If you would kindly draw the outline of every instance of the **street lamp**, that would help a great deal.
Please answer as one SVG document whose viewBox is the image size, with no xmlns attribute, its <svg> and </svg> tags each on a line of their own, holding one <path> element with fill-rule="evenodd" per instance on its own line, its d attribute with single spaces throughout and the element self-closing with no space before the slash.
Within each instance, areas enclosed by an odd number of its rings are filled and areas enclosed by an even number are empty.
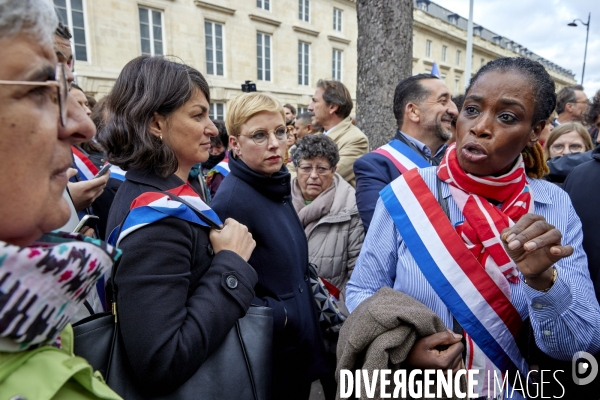
<svg viewBox="0 0 600 400">
<path fill-rule="evenodd" d="M 586 40 L 585 45 L 584 58 L 582 76 L 581 81 L 581 85 L 583 85 L 585 69 L 585 65 L 587 52 L 587 46 L 589 33 L 589 29 L 591 13 L 588 14 L 588 19 L 587 23 L 583 22 L 582 20 L 578 19 L 573 20 L 573 22 L 569 23 L 568 26 L 572 26 L 574 27 L 578 26 L 575 21 L 580 21 L 581 23 L 587 27 Z"/>
</svg>

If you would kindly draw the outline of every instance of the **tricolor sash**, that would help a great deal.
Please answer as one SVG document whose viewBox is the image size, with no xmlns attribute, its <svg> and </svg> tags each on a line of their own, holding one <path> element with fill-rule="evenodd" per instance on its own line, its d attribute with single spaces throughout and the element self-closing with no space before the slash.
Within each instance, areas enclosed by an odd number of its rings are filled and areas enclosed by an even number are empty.
<svg viewBox="0 0 600 400">
<path fill-rule="evenodd" d="M 426 279 L 467 334 L 467 365 L 474 369 L 479 369 L 477 391 L 481 395 L 485 395 L 485 370 L 488 359 L 500 373 L 519 371 L 526 376 L 528 367 L 517 346 L 517 340 L 522 324 L 522 320 L 518 312 L 507 296 L 490 276 L 467 247 L 452 225 L 427 185 L 417 170 L 412 170 L 407 172 L 380 191 L 381 198 L 415 261 Z M 478 356 L 478 350 L 482 351 L 486 358 L 477 362 L 473 358 Z"/>
<path fill-rule="evenodd" d="M 205 203 L 201 199 L 195 191 L 189 185 L 185 184 L 181 186 L 164 192 L 148 192 L 144 193 L 135 199 L 132 203 L 128 214 L 123 222 L 118 226 L 114 228 L 109 237 L 108 242 L 117 246 L 129 234 L 147 225 L 158 221 L 168 217 L 175 217 L 202 226 L 212 226 L 196 214 L 199 213 L 206 219 L 212 220 L 212 225 L 223 225 L 216 213 Z M 169 193 L 179 197 L 188 204 L 173 199 L 168 195 Z"/>
<path fill-rule="evenodd" d="M 216 173 L 220 173 L 221 174 L 225 177 L 229 174 L 230 170 L 229 166 L 228 165 L 228 156 L 226 155 L 224 159 L 220 162 L 212 169 L 207 173 L 207 176 L 210 177 Z"/>
<path fill-rule="evenodd" d="M 401 174 L 402 174 L 409 170 L 416 168 L 423 168 L 431 166 L 426 160 L 414 151 L 414 150 L 398 139 L 395 139 L 387 144 L 373 151 L 373 152 L 381 155 L 389 159 L 396 167 Z"/>
<path fill-rule="evenodd" d="M 99 172 L 98 168 L 94 165 L 92 161 L 80 150 L 76 146 L 72 146 L 73 157 L 77 169 L 81 178 L 81 180 L 85 181 L 93 179 L 95 175 Z"/>
<path fill-rule="evenodd" d="M 113 164 L 110 168 L 110 178 L 113 178 L 118 180 L 123 181 L 125 180 L 126 172 L 119 167 L 114 165 Z"/>
</svg>

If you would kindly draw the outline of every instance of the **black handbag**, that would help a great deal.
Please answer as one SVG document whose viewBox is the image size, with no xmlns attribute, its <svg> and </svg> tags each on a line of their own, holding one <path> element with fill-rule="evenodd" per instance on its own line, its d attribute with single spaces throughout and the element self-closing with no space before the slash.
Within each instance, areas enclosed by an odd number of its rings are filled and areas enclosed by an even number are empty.
<svg viewBox="0 0 600 400">
<path fill-rule="evenodd" d="M 200 399 L 270 400 L 273 344 L 273 312 L 271 308 L 251 305 L 244 317 L 239 319 L 226 336 L 219 348 L 207 358 L 193 376 L 174 392 L 163 396 L 152 396 L 153 399 L 177 400 Z M 134 382 L 131 366 L 127 358 L 119 330 L 117 306 L 117 289 L 114 280 L 119 261 L 113 266 L 108 284 L 107 298 L 111 300 L 111 312 L 97 313 L 74 324 L 74 353 L 84 358 L 98 371 L 102 374 L 106 382 L 114 391 L 127 400 L 145 399 L 149 396 L 140 392 Z M 189 207 L 198 214 L 199 212 L 184 202 Z"/>
<path fill-rule="evenodd" d="M 313 294 L 316 304 L 315 304 L 319 321 L 321 328 L 325 330 L 342 324 L 345 320 L 345 316 L 341 312 L 338 307 L 335 300 L 318 275 L 318 274 L 315 264 L 309 264 L 308 269 L 310 282 Z"/>
</svg>

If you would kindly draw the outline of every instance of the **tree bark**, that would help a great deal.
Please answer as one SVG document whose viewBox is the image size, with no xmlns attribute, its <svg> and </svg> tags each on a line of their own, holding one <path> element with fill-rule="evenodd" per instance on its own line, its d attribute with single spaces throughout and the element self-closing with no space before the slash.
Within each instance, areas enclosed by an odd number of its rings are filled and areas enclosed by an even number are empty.
<svg viewBox="0 0 600 400">
<path fill-rule="evenodd" d="M 377 148 L 388 142 L 395 135 L 397 124 L 393 112 L 393 101 L 395 88 L 401 80 L 411 76 L 412 72 L 413 24 L 413 0 L 357 0 L 358 36 L 357 46 L 358 56 L 357 99 L 357 109 L 356 122 L 358 127 L 368 136 L 371 149 Z"/>
</svg>

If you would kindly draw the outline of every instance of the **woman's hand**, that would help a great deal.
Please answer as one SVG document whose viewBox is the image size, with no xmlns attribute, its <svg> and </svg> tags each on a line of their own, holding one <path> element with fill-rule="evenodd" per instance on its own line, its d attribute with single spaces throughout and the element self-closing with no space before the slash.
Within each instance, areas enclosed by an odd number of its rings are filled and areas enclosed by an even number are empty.
<svg viewBox="0 0 600 400">
<path fill-rule="evenodd" d="M 77 211 L 80 211 L 89 206 L 102 194 L 106 186 L 110 176 L 110 172 L 102 176 L 85 181 L 75 182 L 69 182 L 68 185 L 70 195 L 73 200 L 74 206 Z"/>
<path fill-rule="evenodd" d="M 447 331 L 436 333 L 419 339 L 414 345 L 407 357 L 407 361 L 410 366 L 420 369 L 436 369 L 446 370 L 450 369 L 456 372 L 463 367 L 462 358 L 462 352 L 464 347 L 461 342 L 462 336 L 447 330 Z"/>
<path fill-rule="evenodd" d="M 246 226 L 241 224 L 233 219 L 229 218 L 225 220 L 224 227 L 220 230 L 212 229 L 209 237 L 215 254 L 222 250 L 229 250 L 234 252 L 244 259 L 246 261 L 248 261 L 256 245 L 256 243 L 253 239 L 251 234 Z"/>
<path fill-rule="evenodd" d="M 544 217 L 534 214 L 526 214 L 512 227 L 503 230 L 501 238 L 509 255 L 515 262 L 519 270 L 527 280 L 527 284 L 537 290 L 543 290 L 549 288 L 552 283 L 552 266 L 562 258 L 570 256 L 574 251 L 571 245 L 563 246 L 561 243 L 562 235 L 560 231 L 546 221 Z"/>
</svg>

